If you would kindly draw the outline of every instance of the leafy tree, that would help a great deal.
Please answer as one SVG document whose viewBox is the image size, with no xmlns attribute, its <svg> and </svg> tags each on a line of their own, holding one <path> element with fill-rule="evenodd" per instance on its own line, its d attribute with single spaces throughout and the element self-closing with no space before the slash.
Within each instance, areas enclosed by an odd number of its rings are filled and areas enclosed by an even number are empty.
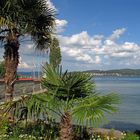
<svg viewBox="0 0 140 140">
<path fill-rule="evenodd" d="M 20 37 L 22 37 L 25 35 L 31 36 L 32 40 L 36 44 L 36 48 L 42 50 L 46 48 L 50 45 L 51 41 L 51 37 L 53 32 L 55 17 L 54 18 L 55 13 L 53 9 L 47 4 L 46 3 L 47 0 L 0 0 L 0 41 L 2 41 L 5 49 L 4 57 L 5 61 L 5 85 L 6 89 L 5 94 L 5 99 L 10 101 L 13 97 L 14 83 L 15 85 L 17 69 L 19 61 L 19 53 L 20 41 Z"/>
<path fill-rule="evenodd" d="M 4 78 L 5 70 L 4 62 L 0 62 L 0 78 Z"/>
<path fill-rule="evenodd" d="M 57 38 L 54 37 L 52 41 L 52 43 L 50 47 L 50 52 L 49 56 L 50 64 L 55 68 L 57 68 L 61 62 L 61 51 L 59 46 L 59 42 Z"/>
<path fill-rule="evenodd" d="M 21 100 L 14 101 L 9 105 L 11 109 L 12 108 L 11 106 L 15 107 L 16 105 L 15 116 L 22 118 L 32 118 L 36 119 L 40 118 L 44 115 L 44 118 L 53 118 L 59 121 L 59 125 L 60 131 L 59 130 L 60 139 L 63 140 L 72 140 L 74 136 L 73 132 L 72 123 L 71 121 L 74 120 L 77 124 L 89 126 L 94 125 L 98 126 L 105 117 L 104 112 L 110 113 L 118 111 L 115 105 L 119 103 L 119 99 L 117 95 L 112 93 L 105 95 L 100 95 L 96 93 L 95 92 L 95 86 L 91 81 L 91 76 L 88 74 L 78 72 L 74 73 L 69 73 L 65 72 L 64 74 L 56 72 L 51 66 L 48 66 L 45 70 L 46 77 L 42 80 L 42 84 L 48 89 L 48 92 L 43 94 L 28 96 L 26 98 L 22 98 Z M 22 112 L 21 114 L 21 110 L 22 108 Z"/>
</svg>

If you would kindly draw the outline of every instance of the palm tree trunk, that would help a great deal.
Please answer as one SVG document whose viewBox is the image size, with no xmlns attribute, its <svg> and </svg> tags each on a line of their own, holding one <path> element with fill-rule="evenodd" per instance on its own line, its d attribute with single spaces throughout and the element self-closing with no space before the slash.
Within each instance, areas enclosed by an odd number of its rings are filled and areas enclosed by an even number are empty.
<svg viewBox="0 0 140 140">
<path fill-rule="evenodd" d="M 4 56 L 5 62 L 5 79 L 4 77 L 5 83 L 5 100 L 8 101 L 13 99 L 13 95 L 14 87 L 16 81 L 17 73 L 17 68 L 19 60 L 19 55 L 18 51 L 19 49 L 19 45 L 18 38 L 17 37 L 12 35 L 12 38 L 10 35 L 7 41 L 7 44 L 5 46 L 5 52 Z"/>
<path fill-rule="evenodd" d="M 71 122 L 71 117 L 69 112 L 65 112 L 61 119 L 60 126 L 60 130 L 59 134 L 60 136 L 60 140 L 73 140 L 73 132 Z"/>
</svg>

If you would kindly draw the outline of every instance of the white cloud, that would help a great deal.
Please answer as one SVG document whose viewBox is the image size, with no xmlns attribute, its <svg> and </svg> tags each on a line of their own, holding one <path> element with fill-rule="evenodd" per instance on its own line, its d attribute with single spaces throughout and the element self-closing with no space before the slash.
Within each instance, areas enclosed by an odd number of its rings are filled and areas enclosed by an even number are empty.
<svg viewBox="0 0 140 140">
<path fill-rule="evenodd" d="M 101 60 L 99 56 L 95 56 L 95 63 L 98 64 L 102 61 Z"/>
<path fill-rule="evenodd" d="M 68 23 L 66 20 L 55 19 L 57 20 L 55 20 L 56 24 L 56 29 L 58 33 L 65 31 L 64 30 L 64 29 Z"/>
<path fill-rule="evenodd" d="M 101 35 L 96 35 L 92 37 L 89 36 L 87 32 L 88 31 L 84 31 L 78 34 L 73 35 L 70 37 L 68 37 L 60 36 L 61 43 L 67 45 L 76 45 L 74 46 L 79 45 L 84 47 L 87 46 L 85 47 L 94 46 L 100 46 L 101 44 L 101 39 L 104 37 Z"/>
<path fill-rule="evenodd" d="M 139 47 L 136 43 L 132 42 L 125 42 L 122 46 L 123 49 L 133 51 L 139 51 L 140 48 Z"/>
<path fill-rule="evenodd" d="M 71 57 L 73 58 L 71 59 L 75 59 L 77 61 L 82 61 L 88 63 L 93 63 L 93 59 L 90 57 L 91 56 L 85 53 L 81 50 L 77 48 L 62 47 L 61 49 L 64 57 L 68 57 L 66 56 Z"/>
<path fill-rule="evenodd" d="M 102 35 L 97 35 L 91 36 L 86 32 L 88 31 L 82 31 L 81 33 L 75 34 L 71 36 L 64 36 L 60 35 L 58 36 L 60 41 L 61 49 L 62 51 L 63 61 L 67 61 L 67 63 L 76 62 L 74 63 L 84 64 L 86 63 L 89 67 L 96 66 L 102 66 L 103 68 L 106 66 L 108 67 L 110 64 L 110 68 L 112 66 L 120 67 L 120 64 L 122 67 L 129 66 L 134 67 L 140 64 L 140 46 L 137 44 L 133 42 L 127 42 L 119 43 L 115 40 L 120 38 L 126 30 L 125 28 L 121 28 L 114 31 L 113 32 L 109 37 L 106 37 Z"/>
<path fill-rule="evenodd" d="M 18 67 L 20 69 L 29 69 L 33 67 L 26 62 L 22 60 L 24 59 L 20 56 L 19 58 L 19 62 Z"/>
<path fill-rule="evenodd" d="M 109 40 L 114 40 L 119 39 L 119 37 L 127 30 L 125 28 L 121 28 L 119 29 L 115 29 L 117 30 L 113 31 L 112 35 L 109 37 Z"/>
<path fill-rule="evenodd" d="M 46 5 L 47 4 L 53 9 L 56 11 L 57 11 L 56 7 L 54 5 L 51 1 L 52 0 L 44 0 L 46 1 Z"/>
<path fill-rule="evenodd" d="M 68 22 L 65 20 L 56 19 L 55 22 L 56 20 L 56 25 L 59 27 L 63 27 L 67 25 Z"/>
<path fill-rule="evenodd" d="M 18 68 L 21 69 L 31 69 L 33 67 L 31 65 L 27 64 L 28 63 L 21 61 L 23 62 L 19 63 Z"/>
<path fill-rule="evenodd" d="M 115 58 L 120 57 L 127 57 L 131 56 L 131 54 L 127 52 L 114 52 L 109 56 L 113 57 L 117 57 Z"/>
<path fill-rule="evenodd" d="M 89 64 L 99 64 L 101 61 L 100 57 L 93 53 L 90 49 L 99 49 L 102 43 L 102 38 L 104 37 L 100 35 L 96 35 L 92 37 L 90 37 L 86 31 L 84 31 L 78 34 L 73 35 L 69 37 L 63 36 L 59 36 L 60 42 L 62 53 L 64 59 L 69 57 L 70 60 L 71 58 L 74 62 L 74 60 Z"/>
</svg>

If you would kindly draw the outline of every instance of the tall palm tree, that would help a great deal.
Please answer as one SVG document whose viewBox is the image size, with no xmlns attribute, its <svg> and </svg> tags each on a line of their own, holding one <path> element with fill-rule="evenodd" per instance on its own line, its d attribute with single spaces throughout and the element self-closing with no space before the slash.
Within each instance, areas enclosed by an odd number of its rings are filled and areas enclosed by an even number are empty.
<svg viewBox="0 0 140 140">
<path fill-rule="evenodd" d="M 88 126 L 99 125 L 101 122 L 105 117 L 104 112 L 111 113 L 117 111 L 116 104 L 120 103 L 119 102 L 119 99 L 117 95 L 112 93 L 105 95 L 100 95 L 95 92 L 95 86 L 91 81 L 91 77 L 89 74 L 81 73 L 68 73 L 66 72 L 62 74 L 55 71 L 53 67 L 49 66 L 45 69 L 45 75 L 42 81 L 42 83 L 48 90 L 48 92 L 43 94 L 28 96 L 26 98 L 15 101 L 11 104 L 10 105 L 11 108 L 16 106 L 15 112 L 15 116 L 22 118 L 24 113 L 26 117 L 31 118 L 37 119 L 42 117 L 43 116 L 47 118 L 49 116 L 54 119 L 56 119 L 59 123 L 60 132 L 59 130 L 60 140 L 72 140 L 74 139 L 74 135 L 72 125 L 72 120 L 74 120 L 77 124 L 84 125 Z M 19 110 L 22 109 L 22 116 Z"/>
<path fill-rule="evenodd" d="M 46 2 L 46 0 L 0 0 L 0 40 L 3 42 L 5 50 L 4 54 L 5 66 L 6 70 L 5 75 L 5 99 L 8 100 L 12 100 L 13 98 L 14 85 L 16 80 L 17 70 L 18 65 L 19 61 L 19 54 L 20 40 L 19 42 L 20 37 L 26 35 L 30 36 L 36 45 L 36 48 L 42 50 L 50 45 L 51 41 L 51 37 L 53 32 L 53 30 L 55 23 L 55 14 L 54 9 L 51 8 Z"/>
</svg>

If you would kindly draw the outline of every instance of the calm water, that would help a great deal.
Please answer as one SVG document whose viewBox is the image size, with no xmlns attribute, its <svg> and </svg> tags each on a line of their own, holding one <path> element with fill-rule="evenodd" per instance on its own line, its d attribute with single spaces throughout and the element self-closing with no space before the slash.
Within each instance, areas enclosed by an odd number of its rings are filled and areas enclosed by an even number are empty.
<svg viewBox="0 0 140 140">
<path fill-rule="evenodd" d="M 119 105 L 119 109 L 118 113 L 114 115 L 109 119 L 108 118 L 109 124 L 107 125 L 105 125 L 105 127 L 122 129 L 123 130 L 132 130 L 139 129 L 140 131 L 140 77 L 98 77 L 94 78 L 96 85 L 97 92 L 98 91 L 102 93 L 115 92 L 117 92 L 121 99 L 121 104 Z"/>
</svg>

